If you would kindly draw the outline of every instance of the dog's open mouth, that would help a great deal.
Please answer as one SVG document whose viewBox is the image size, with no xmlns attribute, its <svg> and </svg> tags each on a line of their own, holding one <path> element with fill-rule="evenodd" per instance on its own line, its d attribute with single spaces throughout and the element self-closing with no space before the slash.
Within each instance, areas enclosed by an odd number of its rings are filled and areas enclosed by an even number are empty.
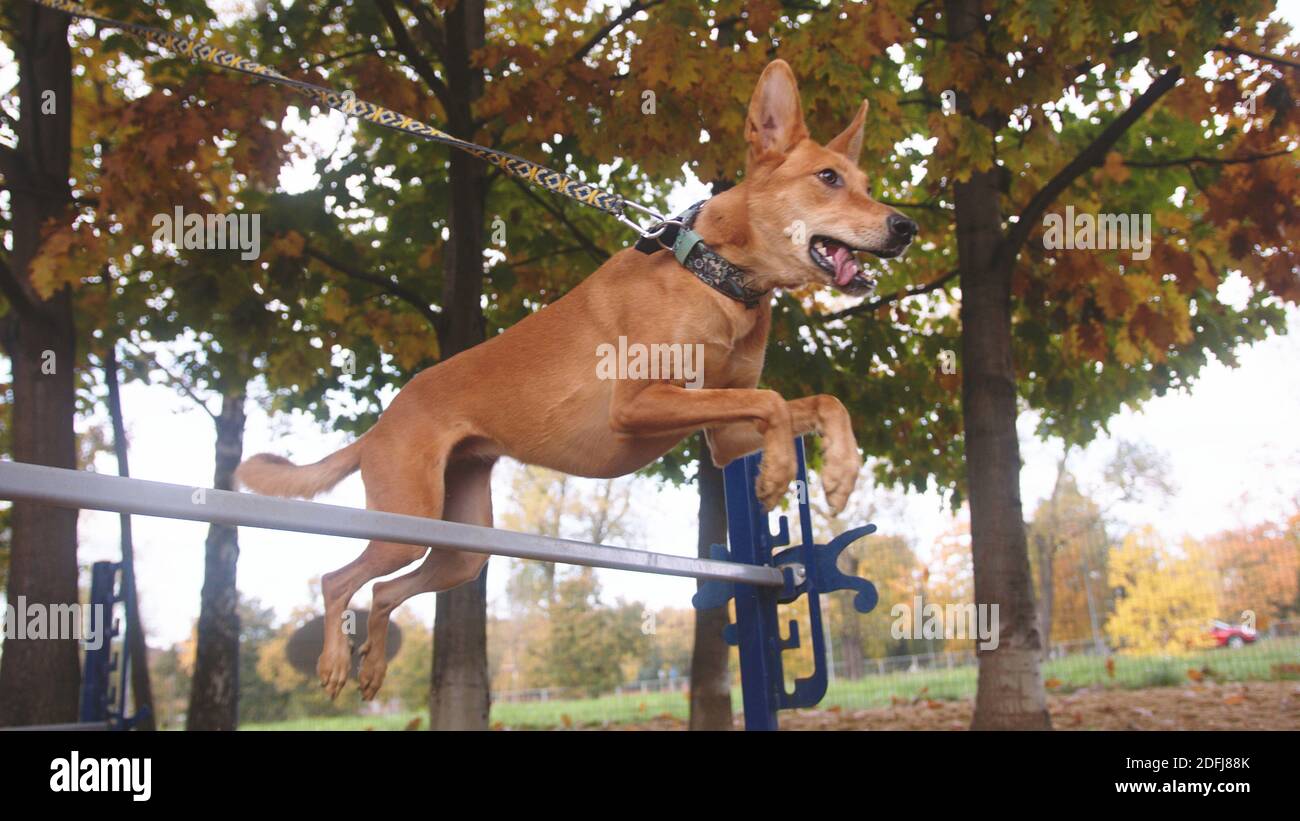
<svg viewBox="0 0 1300 821">
<path fill-rule="evenodd" d="M 823 236 L 814 236 L 809 246 L 809 255 L 814 262 L 829 275 L 836 286 L 849 293 L 862 293 L 874 287 L 876 276 L 865 269 L 857 257 L 858 251 L 863 250 L 878 257 L 887 259 L 897 257 L 905 246 L 878 251 L 870 249 L 855 249 L 837 240 Z"/>
</svg>

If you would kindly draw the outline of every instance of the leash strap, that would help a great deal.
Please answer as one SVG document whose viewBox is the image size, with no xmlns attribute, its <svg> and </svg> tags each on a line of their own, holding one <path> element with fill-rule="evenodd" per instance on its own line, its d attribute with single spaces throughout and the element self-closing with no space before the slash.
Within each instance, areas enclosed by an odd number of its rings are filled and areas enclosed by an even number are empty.
<svg viewBox="0 0 1300 821">
<path fill-rule="evenodd" d="M 695 220 L 706 201 L 701 201 L 692 206 L 680 215 L 655 227 L 655 233 L 637 242 L 635 248 L 642 253 L 651 254 L 661 250 L 670 250 L 681 265 L 706 284 L 734 300 L 742 303 L 748 308 L 756 308 L 767 292 L 749 287 L 745 271 L 727 260 L 711 248 L 693 228 Z"/>
<path fill-rule="evenodd" d="M 382 126 L 457 148 L 497 167 L 514 177 L 611 214 L 646 238 L 658 236 L 659 231 L 643 229 L 625 214 L 625 208 L 631 207 L 662 223 L 662 216 L 613 192 L 609 192 L 518 156 L 479 145 L 456 137 L 425 123 L 373 103 L 357 99 L 351 92 L 346 94 L 291 78 L 242 56 L 199 40 L 184 38 L 158 29 L 97 16 L 72 0 L 31 0 L 38 5 L 76 17 L 95 21 L 105 27 L 121 30 L 131 36 L 192 59 L 289 87 L 315 102 L 348 115 Z"/>
</svg>

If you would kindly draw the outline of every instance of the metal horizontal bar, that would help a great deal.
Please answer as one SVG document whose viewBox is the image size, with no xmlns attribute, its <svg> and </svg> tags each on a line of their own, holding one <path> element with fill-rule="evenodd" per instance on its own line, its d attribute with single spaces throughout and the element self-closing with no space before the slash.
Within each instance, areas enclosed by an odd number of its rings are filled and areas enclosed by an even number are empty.
<svg viewBox="0 0 1300 821">
<path fill-rule="evenodd" d="M 782 586 L 784 573 L 779 568 L 663 554 L 509 531 L 414 516 L 128 478 L 0 460 L 0 499 L 260 528 L 385 541 L 533 560 L 770 586 Z"/>
</svg>

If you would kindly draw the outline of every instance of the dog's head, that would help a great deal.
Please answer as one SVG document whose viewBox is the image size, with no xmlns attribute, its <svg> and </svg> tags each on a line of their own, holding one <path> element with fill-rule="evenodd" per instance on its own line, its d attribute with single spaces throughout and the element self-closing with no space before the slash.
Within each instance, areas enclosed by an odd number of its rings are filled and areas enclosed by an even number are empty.
<svg viewBox="0 0 1300 821">
<path fill-rule="evenodd" d="M 829 285 L 854 296 L 868 293 L 874 285 L 874 277 L 864 266 L 857 253 L 866 252 L 885 259 L 900 256 L 917 234 L 916 222 L 869 197 L 868 178 L 858 166 L 868 105 L 864 101 L 850 125 L 823 147 L 811 139 L 804 123 L 798 87 L 790 66 L 780 59 L 768 64 L 759 80 L 749 105 L 745 130 L 748 147 L 745 200 L 751 258 L 766 285 L 790 288 L 811 284 Z"/>
</svg>

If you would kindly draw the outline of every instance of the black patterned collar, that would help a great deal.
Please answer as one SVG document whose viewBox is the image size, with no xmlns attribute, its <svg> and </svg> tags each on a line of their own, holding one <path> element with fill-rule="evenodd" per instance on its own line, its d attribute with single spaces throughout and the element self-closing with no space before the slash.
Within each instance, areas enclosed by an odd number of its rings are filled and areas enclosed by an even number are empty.
<svg viewBox="0 0 1300 821">
<path fill-rule="evenodd" d="M 749 278 L 744 270 L 725 259 L 705 243 L 699 234 L 691 228 L 705 201 L 700 201 L 675 218 L 665 222 L 663 232 L 653 237 L 644 237 L 634 245 L 641 253 L 651 254 L 661 250 L 670 250 L 681 264 L 703 282 L 721 293 L 751 309 L 757 307 L 767 292 L 750 287 L 747 283 Z"/>
</svg>

